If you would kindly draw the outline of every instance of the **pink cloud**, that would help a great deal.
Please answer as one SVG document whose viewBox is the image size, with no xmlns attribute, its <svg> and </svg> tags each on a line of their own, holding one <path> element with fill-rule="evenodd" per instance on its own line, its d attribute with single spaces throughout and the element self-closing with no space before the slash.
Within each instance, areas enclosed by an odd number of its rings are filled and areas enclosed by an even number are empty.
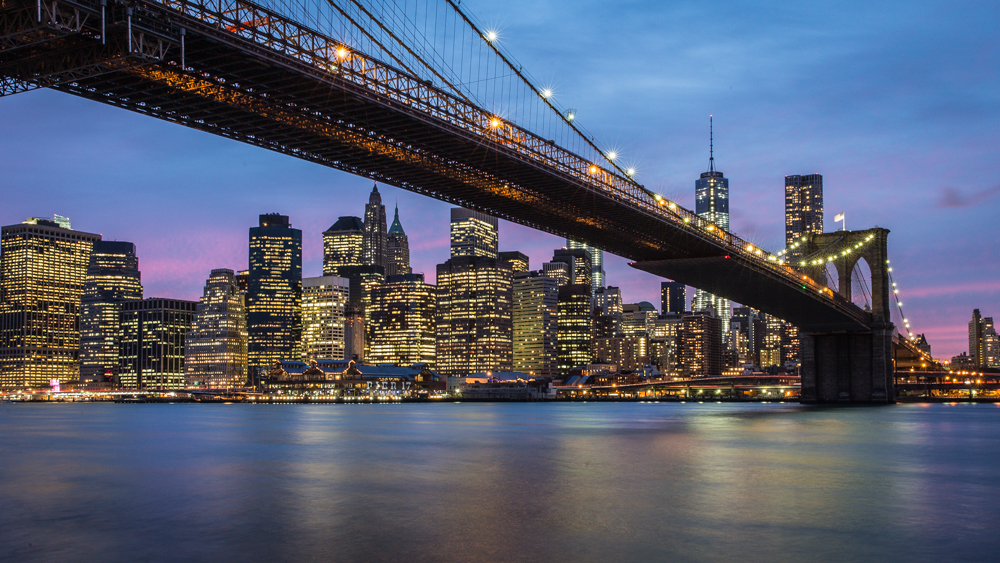
<svg viewBox="0 0 1000 563">
<path fill-rule="evenodd" d="M 1000 291 L 1000 281 L 978 281 L 980 282 L 963 283 L 938 286 L 921 287 L 906 289 L 905 294 L 909 297 L 926 297 L 948 295 L 977 292 L 978 293 L 992 293 Z"/>
</svg>

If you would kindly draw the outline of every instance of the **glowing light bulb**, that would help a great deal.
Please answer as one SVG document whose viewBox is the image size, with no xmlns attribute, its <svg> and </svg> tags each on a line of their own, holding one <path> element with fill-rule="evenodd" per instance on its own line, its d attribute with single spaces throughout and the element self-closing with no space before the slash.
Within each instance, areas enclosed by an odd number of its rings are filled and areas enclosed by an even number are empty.
<svg viewBox="0 0 1000 563">
<path fill-rule="evenodd" d="M 608 159 L 613 161 L 617 157 L 617 153 L 615 151 L 611 151 L 607 153 L 607 157 Z"/>
<path fill-rule="evenodd" d="M 637 171 L 633 168 L 628 168 L 626 172 L 627 175 L 629 176 L 633 176 L 636 172 Z"/>
<path fill-rule="evenodd" d="M 350 54 L 349 50 L 344 47 L 341 47 L 336 50 L 336 54 L 338 58 L 342 60 L 348 58 L 349 54 Z"/>
<path fill-rule="evenodd" d="M 491 42 L 495 41 L 498 37 L 497 33 L 495 31 L 491 30 L 487 30 L 484 36 L 487 40 Z"/>
<path fill-rule="evenodd" d="M 552 90 L 548 89 L 543 89 L 541 92 L 542 97 L 545 98 L 550 98 L 553 94 Z"/>
</svg>

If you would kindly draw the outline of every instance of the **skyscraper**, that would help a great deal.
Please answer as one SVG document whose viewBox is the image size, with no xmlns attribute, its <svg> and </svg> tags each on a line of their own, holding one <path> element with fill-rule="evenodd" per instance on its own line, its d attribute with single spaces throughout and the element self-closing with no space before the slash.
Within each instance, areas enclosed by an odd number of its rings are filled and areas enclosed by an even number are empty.
<svg viewBox="0 0 1000 563">
<path fill-rule="evenodd" d="M 244 296 L 238 286 L 235 273 L 229 269 L 214 269 L 207 280 L 185 341 L 184 356 L 184 372 L 187 386 L 219 389 L 236 386 L 242 386 L 248 384 L 247 361 L 248 335 L 246 321 L 246 308 Z"/>
<path fill-rule="evenodd" d="M 323 269 L 323 276 L 335 276 L 342 275 L 338 268 L 350 266 L 360 266 L 364 264 L 363 250 L 364 228 L 363 222 L 360 218 L 351 216 L 344 216 L 339 218 L 328 230 L 323 233 L 324 254 Z"/>
<path fill-rule="evenodd" d="M 557 345 L 558 371 L 560 375 L 565 375 L 569 370 L 591 363 L 591 353 L 592 328 L 591 319 L 591 296 L 592 286 L 588 284 L 567 284 L 558 289 L 558 328 Z"/>
<path fill-rule="evenodd" d="M 93 243 L 80 306 L 80 380 L 86 382 L 115 381 L 118 371 L 118 356 L 121 338 L 120 315 L 122 302 L 142 299 L 142 288 L 135 245 L 128 242 L 106 241 L 101 240 Z"/>
<path fill-rule="evenodd" d="M 368 330 L 369 340 L 367 361 L 375 364 L 390 363 L 402 366 L 410 366 L 417 363 L 425 363 L 434 368 L 436 358 L 436 287 L 425 283 L 423 274 L 403 274 L 388 277 L 386 282 L 372 290 L 370 310 L 368 316 Z"/>
<path fill-rule="evenodd" d="M 408 244 L 408 238 L 403 229 L 399 217 L 398 205 L 395 209 L 394 219 L 388 232 L 387 241 L 387 260 L 386 275 L 390 276 L 410 274 L 412 271 L 410 265 L 410 256 Z"/>
<path fill-rule="evenodd" d="M 683 283 L 672 281 L 661 282 L 661 312 L 666 313 L 684 313 L 686 310 L 686 287 Z"/>
<path fill-rule="evenodd" d="M 473 257 L 498 258 L 498 219 L 489 215 L 462 208 L 452 208 L 450 226 L 451 257 Z"/>
<path fill-rule="evenodd" d="M 984 350 L 984 336 L 985 328 L 981 314 L 979 309 L 974 309 L 972 319 L 969 323 L 968 327 L 969 345 L 969 356 L 973 365 L 977 367 L 983 366 Z"/>
<path fill-rule="evenodd" d="M 387 268 L 387 239 L 386 216 L 385 208 L 376 184 L 371 192 L 369 202 L 365 207 L 363 246 L 363 264 L 380 266 L 384 269 Z"/>
<path fill-rule="evenodd" d="M 121 322 L 122 330 L 122 342 L 119 354 L 119 386 L 128 389 L 159 390 L 181 389 L 186 385 L 184 368 L 186 337 L 191 328 L 198 302 L 159 298 L 148 298 L 140 301 L 129 301 L 122 304 Z"/>
<path fill-rule="evenodd" d="M 571 250 L 579 249 L 586 250 L 590 255 L 590 267 L 592 279 L 592 284 L 595 292 L 598 288 L 603 287 L 605 283 L 605 273 L 603 269 L 603 251 L 598 248 L 590 246 L 584 243 L 567 239 L 567 248 Z"/>
<path fill-rule="evenodd" d="M 248 295 L 248 329 L 249 339 L 248 356 L 251 373 L 269 370 L 275 362 L 299 358 L 301 347 L 302 315 L 301 305 L 302 293 L 302 245 L 301 230 L 292 228 L 287 216 L 276 214 L 266 214 L 259 217 L 259 227 L 250 228 L 250 241 Z"/>
<path fill-rule="evenodd" d="M 48 385 L 53 378 L 68 383 L 79 379 L 78 361 L 80 348 L 79 310 L 93 243 L 102 239 L 101 235 L 72 230 L 67 223 L 29 217 L 23 224 L 4 226 L 0 232 L 0 253 L 2 260 L 0 267 L 0 388 L 16 388 Z"/>
<path fill-rule="evenodd" d="M 704 377 L 722 375 L 722 326 L 720 321 L 711 309 L 704 311 L 696 311 L 683 316 L 681 328 L 679 334 L 679 352 L 682 374 L 686 377 Z"/>
<path fill-rule="evenodd" d="M 349 279 L 335 276 L 303 278 L 303 295 L 302 300 L 303 330 L 302 358 L 307 361 L 315 359 L 334 359 L 339 360 L 345 358 L 345 309 L 349 299 Z"/>
<path fill-rule="evenodd" d="M 570 284 L 582 284 L 591 286 L 593 292 L 593 281 L 592 258 L 589 250 L 582 248 L 565 248 L 561 249 L 556 249 L 553 254 L 552 262 L 562 262 L 571 265 Z"/>
<path fill-rule="evenodd" d="M 823 230 L 823 177 L 819 173 L 810 175 L 793 175 L 785 176 L 785 210 L 786 232 L 786 248 L 788 248 L 804 234 L 821 234 Z M 788 257 L 793 261 L 802 255 L 799 249 L 788 250 Z"/>
<path fill-rule="evenodd" d="M 714 163 L 714 137 L 710 118 L 710 166 L 708 171 L 701 174 L 696 183 L 696 212 L 699 217 L 719 227 L 725 231 L 729 232 L 729 184 L 722 172 L 715 170 Z M 709 293 L 699 289 L 696 293 L 695 300 L 695 309 L 699 311 L 709 308 L 713 310 L 723 326 L 728 327 L 731 314 L 731 304 L 729 300 Z M 723 334 L 720 329 L 719 335 L 721 347 Z"/>
<path fill-rule="evenodd" d="M 522 273 L 528 273 L 530 269 L 530 260 L 528 256 L 521 252 L 517 251 L 505 251 L 498 254 L 499 258 L 506 261 L 511 265 L 512 271 L 515 276 Z"/>
<path fill-rule="evenodd" d="M 512 272 L 509 262 L 495 258 L 479 258 L 470 255 L 452 258 L 437 267 L 438 300 L 437 305 L 437 370 L 448 376 L 464 376 L 473 373 L 492 371 L 511 371 L 513 366 L 512 329 Z"/>
<path fill-rule="evenodd" d="M 558 298 L 559 288 L 557 282 L 552 278 L 540 275 L 536 272 L 527 272 L 515 275 L 513 285 L 513 366 L 515 371 L 531 374 L 540 377 L 555 377 L 558 372 L 557 356 L 558 316 Z"/>
</svg>

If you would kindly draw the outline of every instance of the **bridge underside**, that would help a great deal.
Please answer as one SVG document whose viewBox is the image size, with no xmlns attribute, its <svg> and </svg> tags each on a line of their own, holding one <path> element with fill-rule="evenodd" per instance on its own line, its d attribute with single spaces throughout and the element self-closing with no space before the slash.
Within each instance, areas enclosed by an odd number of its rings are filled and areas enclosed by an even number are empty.
<svg viewBox="0 0 1000 563">
<path fill-rule="evenodd" d="M 746 304 L 794 324 L 805 332 L 867 331 L 871 316 L 850 315 L 832 307 L 812 295 L 817 292 L 805 284 L 801 286 L 792 286 L 785 280 L 762 273 L 759 268 L 737 256 L 649 261 L 634 263 L 635 268 L 663 277 L 676 280 L 726 298 L 738 303 Z"/>
</svg>

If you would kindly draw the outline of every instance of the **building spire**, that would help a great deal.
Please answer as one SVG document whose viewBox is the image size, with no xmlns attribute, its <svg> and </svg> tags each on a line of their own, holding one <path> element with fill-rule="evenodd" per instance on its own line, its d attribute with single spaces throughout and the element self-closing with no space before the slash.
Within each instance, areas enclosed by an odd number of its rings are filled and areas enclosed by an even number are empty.
<svg viewBox="0 0 1000 563">
<path fill-rule="evenodd" d="M 713 117 L 710 113 L 710 168 L 709 172 L 714 172 L 714 147 L 713 124 Z"/>
</svg>

